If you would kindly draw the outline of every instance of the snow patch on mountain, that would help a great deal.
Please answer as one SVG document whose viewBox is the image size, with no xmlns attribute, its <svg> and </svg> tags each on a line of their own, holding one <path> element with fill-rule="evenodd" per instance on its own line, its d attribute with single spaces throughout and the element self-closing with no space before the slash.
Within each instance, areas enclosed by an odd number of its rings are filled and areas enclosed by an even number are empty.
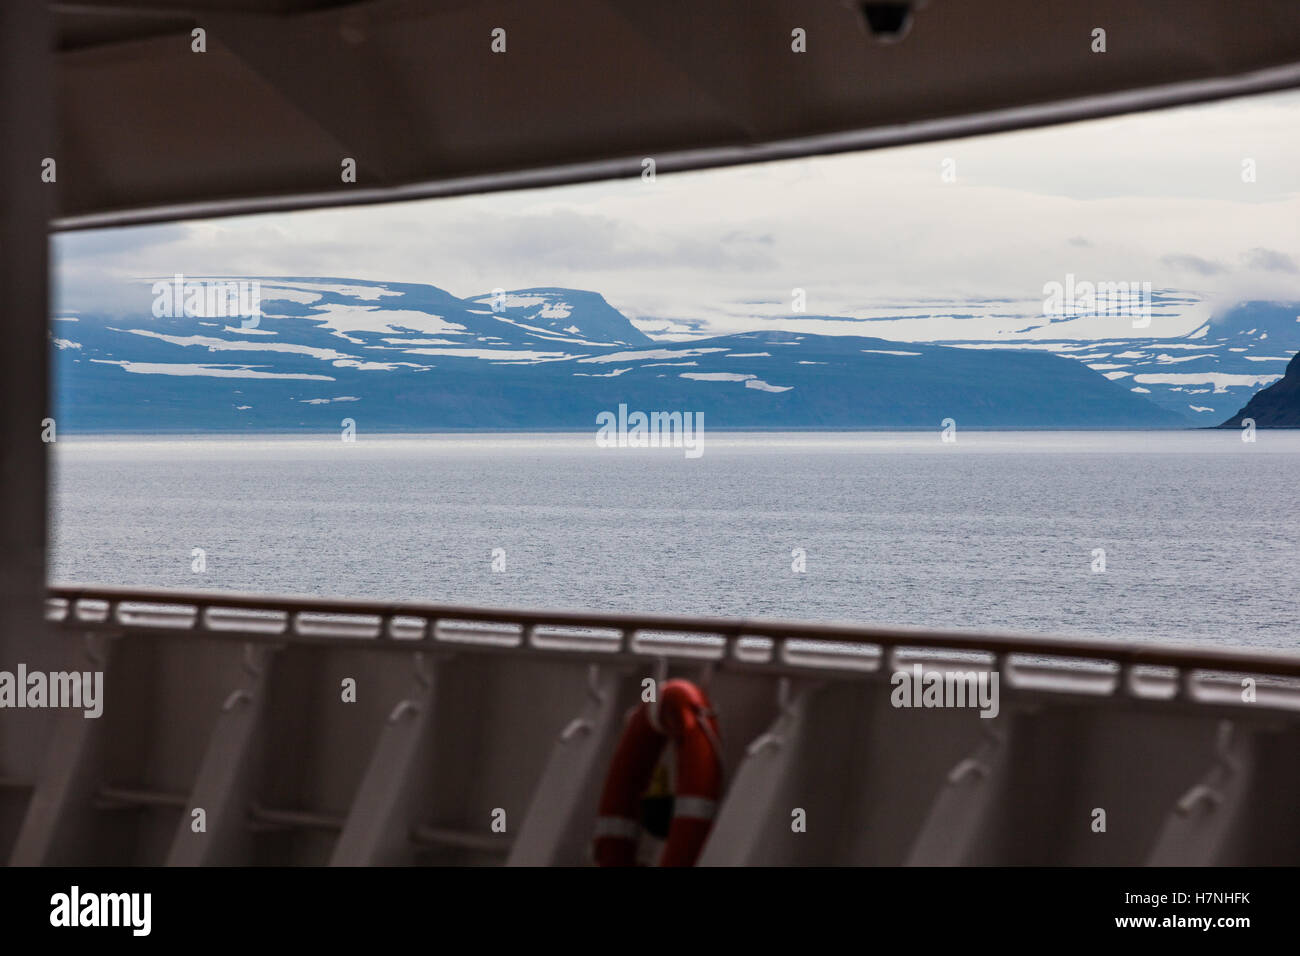
<svg viewBox="0 0 1300 956">
<path fill-rule="evenodd" d="M 721 382 L 743 382 L 745 387 L 770 392 L 783 392 L 791 390 L 794 386 L 775 386 L 759 379 L 757 375 L 748 373 L 712 372 L 714 373 L 679 373 L 681 378 L 700 381 Z"/>
<path fill-rule="evenodd" d="M 94 363 L 120 366 L 126 372 L 145 375 L 185 376 L 223 378 L 316 380 L 325 381 L 335 381 L 333 377 L 324 375 L 292 373 L 279 373 L 259 371 L 257 366 L 221 365 L 204 365 L 134 362 L 126 360 L 114 360 L 92 359 Z"/>
</svg>

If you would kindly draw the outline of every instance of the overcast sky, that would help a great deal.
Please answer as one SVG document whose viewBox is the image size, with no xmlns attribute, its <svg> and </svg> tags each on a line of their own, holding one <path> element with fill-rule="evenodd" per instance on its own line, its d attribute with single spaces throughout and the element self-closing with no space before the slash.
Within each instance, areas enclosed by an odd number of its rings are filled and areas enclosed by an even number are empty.
<svg viewBox="0 0 1300 956">
<path fill-rule="evenodd" d="M 791 289 L 805 289 L 808 314 L 861 317 L 942 312 L 1035 312 L 1044 284 L 1069 274 L 1092 281 L 1136 281 L 1195 294 L 1205 305 L 1160 322 L 1149 333 L 1189 331 L 1209 312 L 1245 298 L 1300 300 L 1300 92 L 936 144 L 718 170 L 488 195 L 66 234 L 55 238 L 57 309 L 147 312 L 148 300 L 124 294 L 125 280 L 158 275 L 310 275 L 431 283 L 464 297 L 500 287 L 563 286 L 596 290 L 650 332 L 702 323 L 712 332 L 778 328 L 866 334 L 860 322 L 815 323 L 791 317 Z M 952 322 L 909 320 L 873 326 L 869 334 L 900 338 L 945 337 Z M 1253 160 L 1256 182 L 1243 182 L 1243 162 Z M 943 182 L 942 170 L 951 158 L 956 182 Z M 990 297 L 1016 303 L 968 307 Z"/>
</svg>

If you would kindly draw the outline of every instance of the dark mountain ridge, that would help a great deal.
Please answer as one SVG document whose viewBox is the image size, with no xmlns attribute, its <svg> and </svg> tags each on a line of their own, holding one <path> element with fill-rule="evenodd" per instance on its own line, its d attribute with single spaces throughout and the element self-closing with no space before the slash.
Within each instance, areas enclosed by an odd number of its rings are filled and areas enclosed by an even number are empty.
<svg viewBox="0 0 1300 956">
<path fill-rule="evenodd" d="M 1218 427 L 1223 428 L 1240 428 L 1244 419 L 1253 419 L 1257 428 L 1300 428 L 1300 351 L 1289 362 L 1281 379 L 1256 393 L 1240 411 Z"/>
</svg>

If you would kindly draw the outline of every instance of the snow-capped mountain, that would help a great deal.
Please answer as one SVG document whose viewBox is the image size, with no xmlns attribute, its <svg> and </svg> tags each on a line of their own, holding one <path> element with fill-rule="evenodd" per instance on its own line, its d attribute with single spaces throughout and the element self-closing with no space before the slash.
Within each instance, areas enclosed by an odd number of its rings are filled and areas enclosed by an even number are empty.
<svg viewBox="0 0 1300 956">
<path fill-rule="evenodd" d="M 622 314 L 607 303 L 602 296 L 595 292 L 553 288 L 535 288 L 496 292 L 468 300 L 492 312 L 494 318 L 516 325 L 543 340 L 556 340 L 589 345 L 634 345 L 650 343 L 651 339 L 631 324 Z"/>
<path fill-rule="evenodd" d="M 1201 426 L 1214 426 L 1246 404 L 1256 392 L 1281 378 L 1291 358 L 1300 350 L 1300 303 L 1245 302 L 1209 320 L 1184 335 L 1143 338 L 1126 337 L 1084 341 L 1061 333 L 1060 323 L 1034 327 L 1024 339 L 955 340 L 944 343 L 968 348 L 1028 348 L 1045 350 L 1078 360 L 1114 381 Z"/>
<path fill-rule="evenodd" d="M 1172 345 L 1091 343 L 1090 349 L 989 347 L 998 343 L 917 344 L 860 336 L 757 332 L 675 341 L 654 341 L 595 292 L 553 288 L 495 290 L 463 299 L 432 285 L 308 277 L 259 278 L 261 304 L 256 320 L 199 307 L 174 317 L 156 317 L 150 283 L 141 284 L 139 314 L 60 314 L 55 320 L 56 412 L 61 428 L 73 431 L 334 430 L 345 416 L 374 431 L 465 429 L 591 429 L 598 413 L 625 404 L 634 409 L 704 412 L 712 428 L 938 428 L 945 417 L 969 427 L 1179 427 L 1195 420 L 1184 405 L 1198 400 L 1178 376 L 1189 365 L 1197 375 L 1234 374 L 1253 352 L 1235 353 L 1237 337 L 1258 344 L 1261 330 L 1275 335 L 1280 317 L 1260 318 L 1253 338 L 1226 326 Z M 1186 364 L 1176 344 L 1213 347 L 1189 349 Z"/>
</svg>

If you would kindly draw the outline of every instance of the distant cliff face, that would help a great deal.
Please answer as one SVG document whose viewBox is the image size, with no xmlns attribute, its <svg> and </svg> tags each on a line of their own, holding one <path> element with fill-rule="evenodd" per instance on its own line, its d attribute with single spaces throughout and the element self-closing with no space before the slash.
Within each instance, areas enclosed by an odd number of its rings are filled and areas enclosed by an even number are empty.
<svg viewBox="0 0 1300 956">
<path fill-rule="evenodd" d="M 1243 419 L 1254 419 L 1257 428 L 1300 428 L 1300 353 L 1296 353 L 1288 364 L 1283 378 L 1255 394 L 1243 409 L 1219 427 L 1240 427 Z"/>
</svg>

